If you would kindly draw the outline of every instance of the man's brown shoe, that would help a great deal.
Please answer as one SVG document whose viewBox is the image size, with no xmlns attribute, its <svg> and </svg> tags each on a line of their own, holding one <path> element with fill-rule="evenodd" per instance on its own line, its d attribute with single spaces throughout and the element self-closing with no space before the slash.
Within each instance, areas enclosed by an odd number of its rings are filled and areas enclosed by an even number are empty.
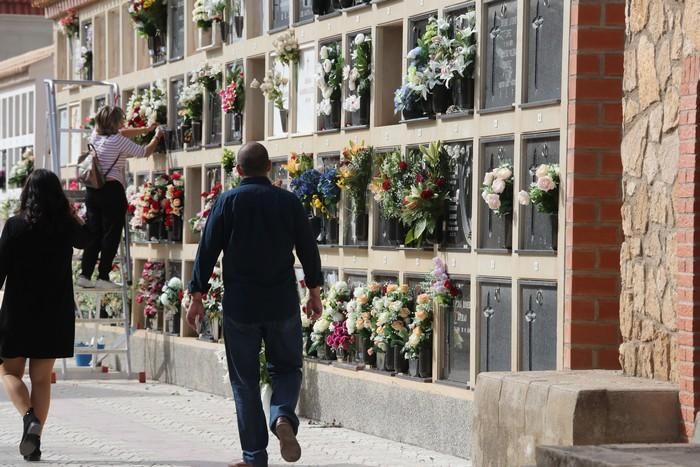
<svg viewBox="0 0 700 467">
<path fill-rule="evenodd" d="M 276 423 L 276 434 L 280 442 L 280 452 L 283 459 L 288 462 L 295 462 L 299 460 L 301 456 L 301 448 L 296 438 L 292 425 L 286 417 L 279 417 Z"/>
</svg>

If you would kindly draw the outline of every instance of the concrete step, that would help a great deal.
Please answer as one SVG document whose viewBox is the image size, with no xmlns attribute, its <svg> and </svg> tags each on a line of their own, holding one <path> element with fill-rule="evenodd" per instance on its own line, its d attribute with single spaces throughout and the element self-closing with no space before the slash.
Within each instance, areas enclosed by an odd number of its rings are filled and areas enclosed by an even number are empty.
<svg viewBox="0 0 700 467">
<path fill-rule="evenodd" d="M 623 445 L 581 446 L 571 447 L 560 447 L 540 446 L 536 448 L 536 459 L 538 467 L 692 467 L 700 467 L 700 445 L 692 444 L 627 444 Z"/>
</svg>

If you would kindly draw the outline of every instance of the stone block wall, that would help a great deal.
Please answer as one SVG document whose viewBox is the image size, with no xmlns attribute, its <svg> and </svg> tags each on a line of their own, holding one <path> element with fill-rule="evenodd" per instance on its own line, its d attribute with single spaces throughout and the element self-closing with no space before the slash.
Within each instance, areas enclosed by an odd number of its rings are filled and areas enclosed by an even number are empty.
<svg viewBox="0 0 700 467">
<path fill-rule="evenodd" d="M 620 348 L 620 360 L 625 374 L 672 381 L 679 384 L 684 436 L 690 439 L 700 404 L 700 277 L 696 274 L 700 252 L 700 214 L 698 178 L 698 88 L 700 80 L 700 0 L 627 0 L 627 37 L 624 66 L 623 131 L 622 151 L 623 173 L 623 202 L 622 217 L 625 239 L 621 251 L 622 293 L 620 303 L 620 320 L 623 342 Z"/>
</svg>

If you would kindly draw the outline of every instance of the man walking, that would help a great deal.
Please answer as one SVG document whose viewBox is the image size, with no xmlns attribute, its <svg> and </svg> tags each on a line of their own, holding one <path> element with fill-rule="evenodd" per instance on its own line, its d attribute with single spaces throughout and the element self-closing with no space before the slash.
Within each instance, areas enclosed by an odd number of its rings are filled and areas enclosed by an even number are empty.
<svg viewBox="0 0 700 467">
<path fill-rule="evenodd" d="M 235 402 L 243 460 L 231 466 L 267 467 L 268 434 L 260 395 L 258 354 L 264 339 L 268 367 L 272 383 L 270 430 L 279 438 L 282 458 L 289 462 L 296 462 L 302 454 L 296 438 L 299 422 L 295 412 L 302 381 L 302 339 L 299 300 L 294 269 L 294 249 L 303 267 L 306 285 L 311 291 L 306 313 L 316 319 L 321 313 L 320 287 L 323 282 L 319 252 L 310 228 L 304 208 L 295 195 L 272 185 L 267 175 L 271 168 L 267 150 L 256 141 L 244 145 L 238 152 L 236 169 L 243 179 L 240 186 L 221 195 L 212 210 L 206 223 L 199 246 L 189 288 L 192 298 L 187 314 L 187 321 L 192 328 L 205 316 L 201 297 L 209 288 L 208 282 L 219 255 L 223 251 L 224 298 L 223 303 L 223 330 L 230 377 Z"/>
</svg>

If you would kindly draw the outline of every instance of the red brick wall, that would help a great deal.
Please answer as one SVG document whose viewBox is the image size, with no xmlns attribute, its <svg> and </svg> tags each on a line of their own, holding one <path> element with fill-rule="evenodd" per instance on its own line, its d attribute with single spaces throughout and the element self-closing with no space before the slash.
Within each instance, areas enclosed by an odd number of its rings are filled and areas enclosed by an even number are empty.
<svg viewBox="0 0 700 467">
<path fill-rule="evenodd" d="M 697 159 L 700 148 L 698 125 L 700 106 L 700 56 L 691 56 L 684 59 L 680 96 L 681 95 L 679 128 L 680 136 L 680 149 L 679 172 L 674 194 L 674 202 L 677 214 L 677 287 L 678 299 L 677 322 L 679 330 L 678 337 L 679 347 L 678 351 L 679 367 L 680 401 L 684 424 L 683 433 L 688 438 L 692 437 L 696 414 L 700 411 L 700 277 L 697 273 L 700 269 L 700 228 L 700 184 L 698 184 L 700 169 Z"/>
<path fill-rule="evenodd" d="M 625 0 L 573 0 L 571 7 L 571 26 L 569 50 L 569 74 L 566 223 L 565 309 L 564 366 L 571 369 L 619 368 L 618 347 L 620 343 L 619 319 L 620 276 L 619 252 L 622 241 L 621 216 L 621 180 L 622 168 L 620 154 L 622 131 L 622 82 L 625 32 Z"/>
<path fill-rule="evenodd" d="M 31 0 L 2 0 L 0 3 L 0 14 L 30 15 L 43 15 L 43 9 L 33 7 Z"/>
</svg>

